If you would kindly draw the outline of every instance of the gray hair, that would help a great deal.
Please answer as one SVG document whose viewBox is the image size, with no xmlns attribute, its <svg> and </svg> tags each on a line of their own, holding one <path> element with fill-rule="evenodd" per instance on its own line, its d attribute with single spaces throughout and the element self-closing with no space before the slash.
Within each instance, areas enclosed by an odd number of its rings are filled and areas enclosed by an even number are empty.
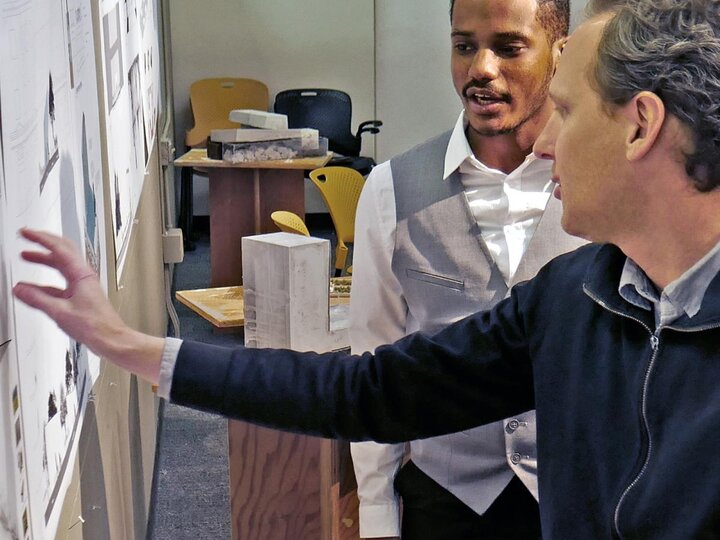
<svg viewBox="0 0 720 540">
<path fill-rule="evenodd" d="M 685 153 L 685 170 L 699 192 L 708 192 L 720 186 L 720 35 L 720 0 L 635 0 L 624 2 L 607 24 L 599 45 L 597 61 L 594 67 L 594 86 L 606 102 L 616 105 L 626 104 L 640 91 L 651 91 L 661 98 L 668 113 L 676 117 L 686 128 L 691 136 L 692 148 Z"/>
</svg>

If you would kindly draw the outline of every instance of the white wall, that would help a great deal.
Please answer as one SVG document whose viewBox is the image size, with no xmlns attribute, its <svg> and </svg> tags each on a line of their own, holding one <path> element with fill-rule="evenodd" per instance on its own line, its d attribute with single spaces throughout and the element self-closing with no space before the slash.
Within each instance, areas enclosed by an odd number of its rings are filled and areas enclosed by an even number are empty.
<svg viewBox="0 0 720 540">
<path fill-rule="evenodd" d="M 571 31 L 583 20 L 584 16 L 584 9 L 587 4 L 587 0 L 571 0 L 571 18 L 570 25 Z"/>
<path fill-rule="evenodd" d="M 453 88 L 450 71 L 450 35 L 449 0 L 375 0 L 376 18 L 376 103 L 377 117 L 385 123 L 377 138 L 377 157 L 380 162 L 386 160 L 437 134 L 444 132 L 452 127 L 462 107 L 460 100 Z"/>
<path fill-rule="evenodd" d="M 270 88 L 270 108 L 276 93 L 289 88 L 310 87 L 336 88 L 347 92 L 353 100 L 353 130 L 362 121 L 374 118 L 374 9 L 370 0 L 304 0 L 297 2 L 274 0 L 173 0 L 171 4 L 171 33 L 176 131 L 176 148 L 184 149 L 184 133 L 191 125 L 188 91 L 191 83 L 199 78 L 232 76 L 254 78 L 262 81 Z M 206 198 L 201 185 L 197 188 L 195 215 L 207 214 Z M 362 150 L 367 155 L 374 155 L 371 137 Z"/>
</svg>

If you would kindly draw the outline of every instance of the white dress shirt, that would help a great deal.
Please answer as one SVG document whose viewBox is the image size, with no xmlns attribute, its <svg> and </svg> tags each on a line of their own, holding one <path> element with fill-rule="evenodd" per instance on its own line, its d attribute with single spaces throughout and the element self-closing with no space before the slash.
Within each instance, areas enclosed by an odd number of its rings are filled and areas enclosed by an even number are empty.
<svg viewBox="0 0 720 540">
<path fill-rule="evenodd" d="M 551 162 L 529 155 L 521 165 L 509 174 L 487 166 L 475 158 L 465 135 L 467 123 L 461 112 L 451 136 L 445 157 L 443 182 L 458 169 L 468 203 L 480 227 L 483 240 L 505 279 L 509 283 L 539 222 L 552 190 L 550 179 Z M 350 340 L 353 353 L 373 351 L 377 346 L 395 341 L 407 333 L 406 323 L 407 309 L 400 284 L 392 271 L 396 217 L 392 172 L 389 161 L 375 167 L 366 181 L 357 208 L 353 258 L 353 283 L 350 308 Z M 351 445 L 360 499 L 360 535 L 364 538 L 387 536 L 400 536 L 399 502 L 393 487 L 393 479 L 402 462 L 405 445 L 388 445 L 369 442 Z"/>
</svg>

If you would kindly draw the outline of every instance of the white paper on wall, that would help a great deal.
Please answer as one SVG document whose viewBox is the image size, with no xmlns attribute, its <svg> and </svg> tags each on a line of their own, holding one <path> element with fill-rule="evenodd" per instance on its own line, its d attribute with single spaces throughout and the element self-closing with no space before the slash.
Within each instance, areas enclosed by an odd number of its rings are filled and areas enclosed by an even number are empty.
<svg viewBox="0 0 720 540">
<path fill-rule="evenodd" d="M 24 446 L 22 436 L 17 385 L 17 369 L 16 355 L 11 337 L 14 333 L 12 328 L 11 307 L 3 237 L 4 179 L 2 161 L 2 144 L 0 144 L 0 476 L 4 481 L 0 483 L 0 540 L 14 540 L 22 537 L 27 527 L 23 527 L 23 519 L 27 522 L 27 505 Z"/>
<path fill-rule="evenodd" d="M 10 351 L 11 342 L 5 342 L 0 347 L 0 391 L 2 398 L 0 405 L 0 472 L 3 476 L 3 481 L 0 485 L 0 540 L 22 538 L 23 530 L 21 516 L 26 508 L 26 501 L 22 500 L 20 485 L 23 485 L 21 465 L 18 461 L 23 459 L 23 453 L 20 449 L 22 440 L 15 437 L 12 391 L 14 387 L 14 379 L 11 373 L 12 365 Z"/>
<path fill-rule="evenodd" d="M 0 104 L 5 196 L 0 207 L 4 228 L 2 249 L 10 283 L 26 280 L 65 286 L 58 273 L 20 261 L 19 252 L 28 247 L 15 232 L 25 226 L 53 231 L 73 240 L 85 253 L 88 261 L 106 282 L 102 180 L 95 58 L 90 0 L 0 0 Z M 10 414 L 15 445 L 12 458 L 16 466 L 15 519 L 20 522 L 19 538 L 54 538 L 65 493 L 71 477 L 84 408 L 100 363 L 97 357 L 62 333 L 46 316 L 9 299 L 11 323 L 7 382 L 0 386 L 1 414 Z M 0 424 L 4 442 L 8 425 Z"/>
<path fill-rule="evenodd" d="M 141 91 L 143 100 L 145 141 L 148 148 L 152 148 L 157 132 L 157 123 L 160 99 L 160 70 L 159 47 L 159 25 L 155 8 L 155 2 L 151 0 L 137 0 L 138 17 L 141 39 L 140 57 L 141 71 Z"/>
<path fill-rule="evenodd" d="M 159 69 L 158 64 L 158 36 L 154 4 L 149 0 L 101 0 L 98 23 L 101 32 L 103 76 L 104 80 L 103 90 L 107 117 L 108 162 L 110 178 L 112 217 L 115 247 L 118 286 L 119 286 L 133 224 L 141 194 L 150 152 L 154 141 L 158 108 Z"/>
</svg>

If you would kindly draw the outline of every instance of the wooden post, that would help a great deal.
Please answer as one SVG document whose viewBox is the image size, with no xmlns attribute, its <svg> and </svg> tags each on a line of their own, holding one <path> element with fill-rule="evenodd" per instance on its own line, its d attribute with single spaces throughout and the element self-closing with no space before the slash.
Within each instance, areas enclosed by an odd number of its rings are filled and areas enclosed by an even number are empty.
<svg viewBox="0 0 720 540">
<path fill-rule="evenodd" d="M 240 540 L 349 540 L 358 538 L 357 499 L 347 443 L 285 433 L 230 420 L 229 427 L 231 505 L 233 538 Z M 329 266 L 330 250 L 329 241 L 285 233 L 277 233 L 242 238 L 245 315 L 245 342 L 248 347 L 279 347 L 300 350 L 328 351 L 348 347 L 347 305 L 329 308 Z"/>
</svg>

